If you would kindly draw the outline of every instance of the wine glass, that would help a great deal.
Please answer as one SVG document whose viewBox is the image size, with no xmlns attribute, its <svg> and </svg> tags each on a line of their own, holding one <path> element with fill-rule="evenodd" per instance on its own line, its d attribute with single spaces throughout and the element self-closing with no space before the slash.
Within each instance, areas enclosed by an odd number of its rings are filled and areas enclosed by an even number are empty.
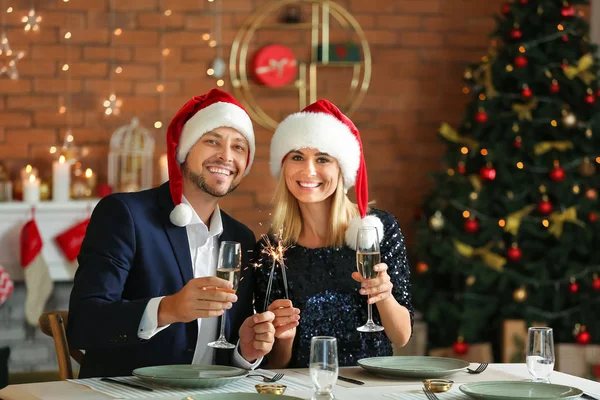
<svg viewBox="0 0 600 400">
<path fill-rule="evenodd" d="M 378 272 L 373 269 L 375 265 L 380 263 L 380 254 L 378 233 L 376 227 L 368 227 L 358 229 L 356 246 L 357 268 L 362 277 L 366 279 L 372 279 L 378 277 Z M 372 319 L 372 304 L 368 303 L 368 319 L 365 325 L 358 327 L 357 330 L 361 332 L 378 332 L 384 330 L 382 326 L 375 324 Z"/>
<path fill-rule="evenodd" d="M 530 327 L 528 330 L 528 338 L 526 354 L 526 362 L 529 373 L 532 377 L 534 382 L 539 382 L 550 383 L 549 379 L 554 367 L 555 359 L 554 353 L 553 334 L 552 328 L 542 327 Z"/>
<path fill-rule="evenodd" d="M 310 359 L 309 368 L 310 374 L 315 390 L 311 400 L 322 399 L 334 399 L 332 391 L 337 380 L 339 367 L 338 364 L 337 341 L 335 337 L 327 336 L 316 336 L 311 338 Z"/>
<path fill-rule="evenodd" d="M 241 247 L 241 243 L 230 241 L 223 241 L 220 245 L 217 269 L 216 274 L 217 277 L 228 281 L 233 284 L 233 293 L 237 291 L 240 278 L 241 262 L 242 258 Z M 220 337 L 215 341 L 208 343 L 208 346 L 221 349 L 234 349 L 235 345 L 228 342 L 225 337 L 224 332 L 226 317 L 226 310 L 224 310 L 220 324 Z"/>
</svg>

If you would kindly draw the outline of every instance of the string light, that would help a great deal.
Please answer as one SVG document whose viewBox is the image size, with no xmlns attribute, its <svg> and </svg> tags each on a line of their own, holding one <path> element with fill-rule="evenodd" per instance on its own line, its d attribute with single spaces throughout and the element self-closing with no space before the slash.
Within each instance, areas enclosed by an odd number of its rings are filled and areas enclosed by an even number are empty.
<svg viewBox="0 0 600 400">
<path fill-rule="evenodd" d="M 103 104 L 105 108 L 105 115 L 109 116 L 110 115 L 119 115 L 120 113 L 120 108 L 122 105 L 122 101 L 118 98 L 117 98 L 116 94 L 112 93 L 109 97 L 108 99 L 104 100 Z"/>
<path fill-rule="evenodd" d="M 214 39 L 209 41 L 209 46 L 214 48 L 215 46 L 216 48 L 217 43 Z"/>
<path fill-rule="evenodd" d="M 9 12 L 9 14 L 13 12 L 13 7 L 8 7 L 6 11 L 8 14 Z"/>
<path fill-rule="evenodd" d="M 159 93 L 164 91 L 164 85 L 162 84 L 158 84 L 156 89 Z"/>
<path fill-rule="evenodd" d="M 114 35 L 119 36 L 122 34 L 122 29 L 120 28 L 118 28 L 114 30 Z"/>
<path fill-rule="evenodd" d="M 483 101 L 483 100 L 487 99 L 486 98 L 485 94 L 481 93 L 479 96 L 479 100 Z"/>
<path fill-rule="evenodd" d="M 71 32 L 66 32 L 64 36 L 64 38 L 68 40 L 69 39 L 70 39 L 72 35 Z"/>
<path fill-rule="evenodd" d="M 468 154 L 469 150 L 466 146 L 463 146 L 461 149 L 461 153 L 465 155 Z"/>
<path fill-rule="evenodd" d="M 482 148 L 480 152 L 482 156 L 487 156 L 488 154 L 488 153 L 487 149 L 484 148 L 483 150 Z"/>
<path fill-rule="evenodd" d="M 507 222 L 503 219 L 501 219 L 498 221 L 498 225 L 503 228 L 505 227 L 506 223 Z"/>
<path fill-rule="evenodd" d="M 173 12 L 169 9 L 168 9 L 164 11 L 164 15 L 166 16 L 170 16 L 172 13 Z"/>
<path fill-rule="evenodd" d="M 206 41 L 208 41 L 210 38 L 211 37 L 209 33 L 205 33 L 202 35 L 202 39 Z"/>
<path fill-rule="evenodd" d="M 23 23 L 26 23 L 24 29 L 26 32 L 31 31 L 35 31 L 35 32 L 39 31 L 39 24 L 42 20 L 41 16 L 36 15 L 36 11 L 32 8 L 29 12 L 28 15 L 23 17 L 22 20 Z"/>
<path fill-rule="evenodd" d="M 462 216 L 466 219 L 468 219 L 470 216 L 471 215 L 469 211 L 468 210 L 464 210 L 466 211 L 463 211 Z"/>
<path fill-rule="evenodd" d="M 68 71 L 69 70 L 69 66 L 68 64 L 64 64 L 62 67 L 63 72 L 64 71 Z"/>
<path fill-rule="evenodd" d="M 167 56 L 170 54 L 170 49 L 168 48 L 164 48 L 162 51 L 162 55 L 166 57 Z"/>
<path fill-rule="evenodd" d="M 563 31 L 564 30 L 564 26 L 562 24 L 558 24 L 557 28 L 559 31 Z"/>
<path fill-rule="evenodd" d="M 524 168 L 524 166 L 523 162 L 519 162 L 516 164 L 517 168 L 522 169 Z"/>
<path fill-rule="evenodd" d="M 556 127 L 558 126 L 558 124 L 556 120 L 552 120 L 551 122 L 551 126 Z"/>
<path fill-rule="evenodd" d="M 124 69 L 120 66 L 116 68 L 115 71 L 117 74 L 120 74 L 123 70 Z"/>
<path fill-rule="evenodd" d="M 542 225 L 547 228 L 548 228 L 550 224 L 548 220 L 547 219 L 543 219 L 545 220 L 542 220 Z"/>
<path fill-rule="evenodd" d="M 51 146 L 50 151 L 51 154 L 55 154 L 57 151 L 57 150 L 56 146 Z"/>
<path fill-rule="evenodd" d="M 519 52 L 524 53 L 526 52 L 526 50 L 524 46 L 520 46 L 519 48 Z"/>
<path fill-rule="evenodd" d="M 207 75 L 212 76 L 214 74 L 214 70 L 213 68 L 209 68 L 207 71 Z"/>
<path fill-rule="evenodd" d="M 161 121 L 157 121 L 154 123 L 154 127 L 158 129 L 160 129 L 162 127 L 162 123 Z"/>
</svg>

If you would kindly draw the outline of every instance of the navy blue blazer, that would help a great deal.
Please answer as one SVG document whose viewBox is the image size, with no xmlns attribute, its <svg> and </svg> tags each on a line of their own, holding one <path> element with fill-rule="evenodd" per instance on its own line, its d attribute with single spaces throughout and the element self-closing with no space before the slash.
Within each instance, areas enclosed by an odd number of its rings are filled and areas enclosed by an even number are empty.
<svg viewBox="0 0 600 400">
<path fill-rule="evenodd" d="M 94 209 L 78 259 L 79 266 L 75 275 L 73 288 L 70 299 L 67 337 L 70 346 L 85 350 L 85 358 L 80 370 L 80 378 L 130 375 L 134 369 L 145 366 L 192 363 L 198 334 L 198 325 L 195 320 L 188 323 L 174 323 L 148 340 L 138 338 L 138 327 L 147 304 L 151 298 L 175 294 L 193 277 L 193 271 L 186 228 L 173 225 L 168 218 L 174 206 L 167 182 L 160 187 L 140 192 L 113 194 L 102 199 Z M 231 343 L 237 343 L 239 329 L 244 320 L 253 313 L 252 297 L 253 289 L 252 268 L 248 268 L 250 255 L 255 243 L 255 236 L 250 229 L 221 211 L 223 230 L 220 240 L 240 241 L 243 253 L 242 278 L 237 292 L 238 300 L 227 313 L 226 336 Z M 215 350 L 217 364 L 231 364 L 232 350 Z"/>
</svg>

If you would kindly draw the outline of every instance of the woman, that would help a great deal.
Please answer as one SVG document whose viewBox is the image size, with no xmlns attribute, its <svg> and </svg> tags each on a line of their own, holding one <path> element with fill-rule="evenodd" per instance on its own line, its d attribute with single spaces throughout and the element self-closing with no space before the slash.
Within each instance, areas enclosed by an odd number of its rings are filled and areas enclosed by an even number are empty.
<svg viewBox="0 0 600 400">
<path fill-rule="evenodd" d="M 271 173 L 278 179 L 273 216 L 271 245 L 281 238 L 284 245 L 291 246 L 284 254 L 289 295 L 286 300 L 282 270 L 277 266 L 273 275 L 272 290 L 266 298 L 273 258 L 265 248 L 269 245 L 264 237 L 257 243 L 256 254 L 260 254 L 259 265 L 254 275 L 257 312 L 263 312 L 265 303 L 275 314 L 276 342 L 268 357 L 268 368 L 308 367 L 311 337 L 319 335 L 335 336 L 338 340 L 339 366 L 355 365 L 360 358 L 392 354 L 392 344 L 403 347 L 412 335 L 413 315 L 410 292 L 409 271 L 403 237 L 395 217 L 386 212 L 367 208 L 367 178 L 359 132 L 351 121 L 329 102 L 321 100 L 286 118 L 277 128 L 271 143 Z M 376 226 L 379 232 L 382 262 L 376 266 L 378 277 L 366 281 L 356 270 L 356 234 L 360 226 Z M 373 320 L 385 328 L 384 332 L 362 333 L 355 329 L 367 321 L 367 294 L 373 307 Z M 352 186 L 356 188 L 357 205 L 350 202 L 345 192 Z"/>
</svg>

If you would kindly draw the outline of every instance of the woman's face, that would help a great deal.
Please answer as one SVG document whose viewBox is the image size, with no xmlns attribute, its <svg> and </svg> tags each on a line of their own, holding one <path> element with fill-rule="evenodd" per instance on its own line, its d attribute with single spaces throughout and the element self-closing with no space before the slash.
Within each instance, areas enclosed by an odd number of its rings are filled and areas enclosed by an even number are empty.
<svg viewBox="0 0 600 400">
<path fill-rule="evenodd" d="M 309 148 L 305 148 L 288 153 L 284 161 L 283 170 L 284 178 L 288 189 L 299 202 L 306 203 L 318 203 L 323 201 L 330 197 L 335 191 L 337 187 L 340 171 L 337 160 L 326 153 L 321 152 L 317 149 Z"/>
</svg>

